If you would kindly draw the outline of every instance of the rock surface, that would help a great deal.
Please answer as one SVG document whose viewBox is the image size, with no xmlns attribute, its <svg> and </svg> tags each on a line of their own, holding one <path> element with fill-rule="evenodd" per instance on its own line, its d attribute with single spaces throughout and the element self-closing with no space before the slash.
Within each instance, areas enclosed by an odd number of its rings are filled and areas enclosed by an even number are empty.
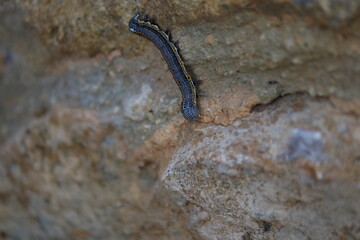
<svg viewBox="0 0 360 240">
<path fill-rule="evenodd" d="M 356 0 L 294 0 L 248 1 L 244 0 L 178 1 L 103 1 L 44 1 L 4 0 L 0 5 L 0 239 L 273 239 L 360 239 L 360 21 L 360 3 Z M 135 12 L 141 12 L 155 19 L 162 29 L 170 29 L 172 39 L 177 41 L 187 69 L 198 83 L 201 119 L 193 124 L 184 120 L 179 112 L 181 97 L 164 60 L 152 43 L 129 32 L 126 25 Z"/>
</svg>

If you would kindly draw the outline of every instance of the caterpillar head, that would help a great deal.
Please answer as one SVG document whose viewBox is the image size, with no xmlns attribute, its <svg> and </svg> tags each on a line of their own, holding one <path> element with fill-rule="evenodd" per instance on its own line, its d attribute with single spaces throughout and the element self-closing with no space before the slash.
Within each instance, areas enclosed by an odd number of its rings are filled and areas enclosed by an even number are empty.
<svg viewBox="0 0 360 240">
<path fill-rule="evenodd" d="M 129 30 L 132 32 L 136 32 L 137 24 L 138 19 L 140 18 L 140 14 L 138 12 L 134 17 L 130 19 L 129 24 Z"/>
</svg>

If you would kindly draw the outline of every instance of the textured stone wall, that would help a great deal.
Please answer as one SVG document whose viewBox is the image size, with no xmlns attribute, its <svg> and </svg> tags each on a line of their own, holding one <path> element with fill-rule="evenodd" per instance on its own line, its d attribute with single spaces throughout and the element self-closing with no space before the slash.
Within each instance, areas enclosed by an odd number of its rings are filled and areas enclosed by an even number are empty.
<svg viewBox="0 0 360 240">
<path fill-rule="evenodd" d="M 3 0 L 0 4 L 0 240 L 21 239 L 242 239 L 360 239 L 360 2 L 356 0 L 282 0 L 260 1 L 239 0 L 181 1 L 130 1 L 100 0 L 87 1 Z M 152 43 L 133 34 L 128 29 L 128 21 L 137 12 L 147 14 L 164 29 L 170 29 L 172 40 L 177 41 L 186 66 L 198 85 L 201 119 L 193 123 L 185 121 L 179 111 L 181 95 L 161 54 Z"/>
</svg>

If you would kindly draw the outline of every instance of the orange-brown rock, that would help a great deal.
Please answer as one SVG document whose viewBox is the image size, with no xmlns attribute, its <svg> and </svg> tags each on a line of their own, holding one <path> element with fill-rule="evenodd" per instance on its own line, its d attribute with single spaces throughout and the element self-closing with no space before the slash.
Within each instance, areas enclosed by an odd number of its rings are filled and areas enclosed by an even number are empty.
<svg viewBox="0 0 360 240">
<path fill-rule="evenodd" d="M 273 0 L 267 1 L 233 0 L 187 1 L 174 0 L 130 1 L 100 0 L 90 1 L 0 0 L 0 240 L 19 239 L 197 239 L 360 239 L 360 111 L 360 3 L 355 0 Z M 137 12 L 148 15 L 164 30 L 170 29 L 172 41 L 177 41 L 187 69 L 197 84 L 201 117 L 197 122 L 187 122 L 179 112 L 181 95 L 158 49 L 150 42 L 128 32 L 128 21 Z"/>
</svg>

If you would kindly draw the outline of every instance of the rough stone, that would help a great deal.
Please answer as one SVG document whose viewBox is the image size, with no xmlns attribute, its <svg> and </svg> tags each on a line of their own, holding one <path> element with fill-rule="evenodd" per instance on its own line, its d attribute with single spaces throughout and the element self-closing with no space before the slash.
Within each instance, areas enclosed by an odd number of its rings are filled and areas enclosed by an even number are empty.
<svg viewBox="0 0 360 240">
<path fill-rule="evenodd" d="M 142 1 L 89 1 L 5 0 L 0 3 L 0 239 L 275 239 L 360 239 L 360 106 L 360 2 L 356 0 L 278 0 Z M 197 84 L 201 118 L 194 123 L 184 120 L 179 110 L 181 95 L 158 49 L 150 42 L 128 32 L 128 21 L 137 12 L 148 15 L 164 30 L 170 29 L 172 41 L 177 41 L 187 69 Z"/>
</svg>

